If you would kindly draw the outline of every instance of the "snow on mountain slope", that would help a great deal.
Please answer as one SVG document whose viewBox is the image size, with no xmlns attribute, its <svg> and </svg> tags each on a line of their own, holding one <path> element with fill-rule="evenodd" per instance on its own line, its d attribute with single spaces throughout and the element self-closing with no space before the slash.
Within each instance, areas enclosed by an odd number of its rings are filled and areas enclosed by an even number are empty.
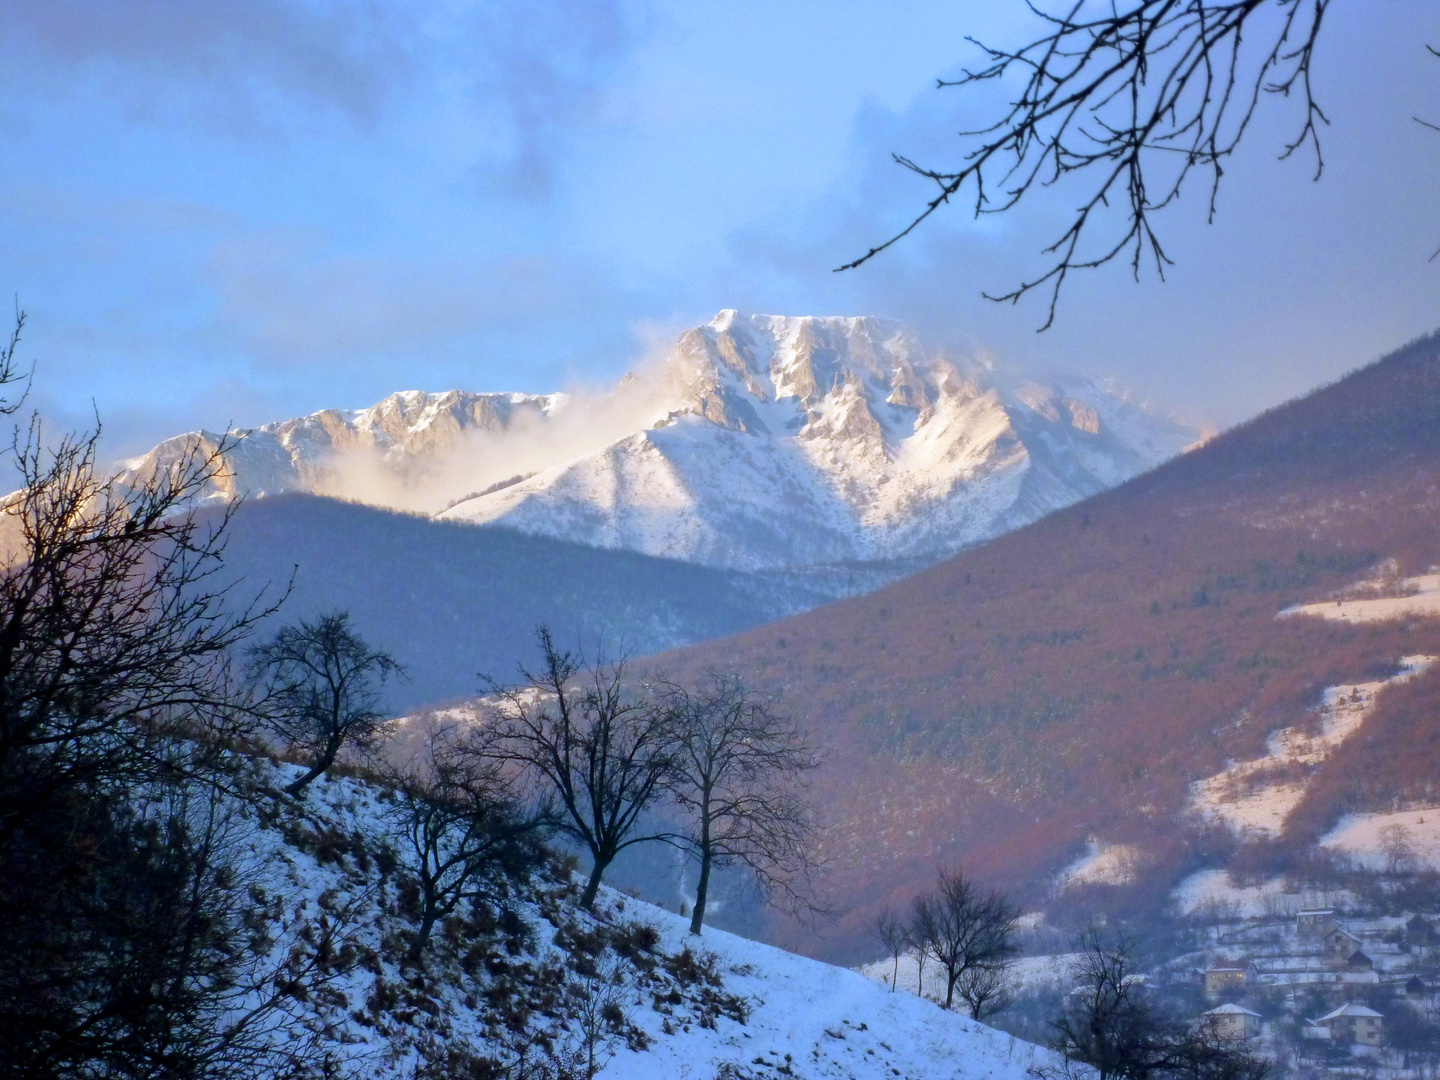
<svg viewBox="0 0 1440 1080">
<path fill-rule="evenodd" d="M 125 463 L 128 469 L 143 474 L 162 469 L 194 452 L 211 453 L 226 439 L 225 468 L 211 486 L 210 498 L 225 502 L 239 495 L 263 496 L 294 492 L 339 495 L 397 509 L 416 509 L 415 496 L 425 497 L 435 471 L 449 466 L 456 451 L 478 436 L 493 435 L 542 424 L 565 396 L 451 391 L 435 394 L 409 391 L 396 393 L 373 406 L 359 410 L 323 410 L 312 415 L 223 434 L 201 430 L 168 439 L 143 456 Z"/>
<path fill-rule="evenodd" d="M 697 940 L 683 918 L 604 888 L 593 915 L 577 908 L 578 890 L 566 879 L 545 877 L 504 899 L 511 921 L 458 911 L 437 928 L 420 969 L 399 960 L 414 928 L 414 900 L 407 898 L 404 816 L 392 791 L 360 780 L 330 776 L 317 780 L 304 799 L 239 805 L 252 875 L 275 913 L 273 952 L 314 940 L 316 926 L 328 925 L 339 945 L 322 990 L 298 998 L 294 1022 L 275 1033 L 321 1031 L 340 1075 L 374 1078 L 492 1074 L 463 1066 L 479 1061 L 510 1062 L 528 1045 L 584 1050 L 586 1002 L 603 1011 L 608 1026 L 596 1024 L 598 1077 L 608 1080 L 752 1080 L 779 1075 L 805 1080 L 1025 1080 L 1036 1066 L 1056 1066 L 1055 1055 L 909 994 L 891 992 L 861 975 L 709 928 Z M 270 784 L 290 779 L 296 768 L 255 763 L 260 772 L 278 768 Z"/>
<path fill-rule="evenodd" d="M 1437 658 L 1432 656 L 1415 655 L 1402 658 L 1399 672 L 1389 678 L 1330 687 L 1324 693 L 1319 712 L 1320 730 L 1315 734 L 1298 727 L 1286 727 L 1269 735 L 1265 757 L 1230 763 L 1224 771 L 1193 784 L 1191 808 L 1205 818 L 1222 823 L 1238 833 L 1274 837 L 1284 832 L 1286 819 L 1303 798 L 1315 767 L 1358 730 L 1375 706 L 1376 697 L 1386 686 L 1403 682 L 1425 671 Z"/>
<path fill-rule="evenodd" d="M 1009 379 L 986 365 L 929 348 L 898 324 L 879 319 L 753 316 L 724 311 L 707 325 L 683 333 L 667 364 L 678 405 L 656 424 L 598 451 L 449 508 L 443 516 L 718 565 L 754 568 L 943 555 L 1020 525 L 1146 470 L 1198 440 L 1199 432 L 1142 409 L 1099 382 L 1071 379 L 1049 386 Z"/>
<path fill-rule="evenodd" d="M 663 360 L 603 393 L 583 396 L 404 392 L 360 412 L 327 411 L 245 432 L 226 456 L 232 471 L 215 486 L 212 497 L 306 491 L 601 546 L 731 568 L 773 569 L 865 561 L 938 558 L 1023 524 L 1150 469 L 1200 439 L 1198 430 L 1146 410 L 1106 383 L 1071 377 L 1044 385 L 998 372 L 992 365 L 927 345 L 898 323 L 873 318 L 746 315 L 727 310 L 705 325 L 684 332 Z M 139 472 L 160 467 L 196 445 L 212 448 L 219 437 L 202 431 L 171 439 L 131 465 Z"/>
<path fill-rule="evenodd" d="M 1309 615 L 1336 621 L 1365 623 L 1410 618 L 1440 618 L 1440 573 L 1430 573 L 1400 580 L 1389 590 L 1373 589 L 1374 595 L 1366 595 L 1365 583 L 1354 591 L 1355 595 L 1319 602 L 1293 606 L 1277 613 L 1282 616 Z"/>
<path fill-rule="evenodd" d="M 1440 869 L 1440 807 L 1427 806 L 1387 813 L 1358 813 L 1345 815 L 1328 834 L 1321 838 L 1320 846 L 1351 858 L 1361 865 L 1374 870 L 1406 871 L 1419 868 Z"/>
</svg>

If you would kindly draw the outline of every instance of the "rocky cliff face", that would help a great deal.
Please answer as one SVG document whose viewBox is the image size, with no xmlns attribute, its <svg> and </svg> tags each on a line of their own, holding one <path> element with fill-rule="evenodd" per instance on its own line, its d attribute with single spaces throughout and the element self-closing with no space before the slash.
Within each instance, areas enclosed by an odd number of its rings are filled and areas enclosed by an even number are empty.
<svg viewBox="0 0 1440 1080">
<path fill-rule="evenodd" d="M 681 336 L 667 362 L 673 406 L 643 431 L 514 484 L 453 506 L 444 516 L 725 566 L 754 568 L 946 555 L 1142 473 L 1198 440 L 1198 430 L 1138 407 L 1106 386 L 1083 379 L 1041 386 L 929 347 L 899 325 L 881 319 L 748 316 L 729 311 Z"/>
</svg>

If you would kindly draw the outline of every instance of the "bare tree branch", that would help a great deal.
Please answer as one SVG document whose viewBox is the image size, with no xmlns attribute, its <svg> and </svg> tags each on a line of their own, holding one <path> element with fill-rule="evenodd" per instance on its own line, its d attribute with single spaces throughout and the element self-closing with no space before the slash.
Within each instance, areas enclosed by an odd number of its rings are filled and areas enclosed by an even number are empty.
<svg viewBox="0 0 1440 1080">
<path fill-rule="evenodd" d="M 785 715 L 770 696 L 747 690 L 738 676 L 712 673 L 704 685 L 693 692 L 671 683 L 665 690 L 671 724 L 672 764 L 665 780 L 666 790 L 688 826 L 680 842 L 698 860 L 700 871 L 690 929 L 692 934 L 701 933 L 712 869 L 738 863 L 750 869 L 764 895 L 778 896 L 790 911 L 821 910 L 811 887 L 820 863 L 814 847 L 817 829 L 804 789 L 805 775 L 820 763 L 804 732 Z"/>
<path fill-rule="evenodd" d="M 1017 93 L 991 122 L 961 133 L 965 148 L 956 168 L 931 168 L 895 154 L 895 162 L 936 184 L 936 193 L 903 229 L 837 270 L 855 269 L 904 238 L 954 198 L 966 197 L 975 216 L 1008 212 L 1032 193 L 1071 179 L 1091 178 L 1064 231 L 1041 252 L 1051 258 L 1048 268 L 1007 291 L 986 298 L 1014 303 L 1038 288 L 1050 293 L 1044 330 L 1053 325 L 1060 292 L 1071 272 L 1099 267 L 1125 255 L 1137 280 L 1146 262 L 1162 277 L 1170 260 L 1155 228 L 1155 216 L 1175 202 L 1194 171 L 1208 177 L 1210 219 L 1214 217 L 1225 162 L 1241 142 L 1264 94 L 1299 100 L 1303 115 L 1280 157 L 1308 148 L 1315 156 L 1317 179 L 1323 168 L 1318 126 L 1328 122 L 1313 92 L 1311 69 L 1314 47 L 1330 0 L 1133 0 L 1124 6 L 1078 0 L 1060 15 L 1029 5 L 1045 29 L 1016 50 L 976 44 L 986 63 L 938 86 L 966 90 L 1019 80 Z"/>
<path fill-rule="evenodd" d="M 487 728 L 487 754 L 528 774 L 552 794 L 558 805 L 558 831 L 585 846 L 593 865 L 580 902 L 587 910 L 592 908 L 603 874 L 620 852 L 638 843 L 669 839 L 670 832 L 643 832 L 642 816 L 662 794 L 662 783 L 671 765 L 665 711 L 631 684 L 625 659 L 610 664 L 603 657 L 587 672 L 582 658 L 558 648 L 546 627 L 537 630 L 544 665 L 537 673 L 521 669 L 526 685 L 506 688 L 486 678 L 485 685 L 501 701 Z"/>
</svg>

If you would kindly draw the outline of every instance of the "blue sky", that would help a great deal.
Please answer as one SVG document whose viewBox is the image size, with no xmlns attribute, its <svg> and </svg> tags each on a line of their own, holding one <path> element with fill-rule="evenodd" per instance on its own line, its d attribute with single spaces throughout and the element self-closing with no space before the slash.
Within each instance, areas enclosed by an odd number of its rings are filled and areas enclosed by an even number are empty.
<svg viewBox="0 0 1440 1080">
<path fill-rule="evenodd" d="M 1440 264 L 1425 261 L 1440 241 L 1440 139 L 1410 118 L 1440 115 L 1440 65 L 1422 46 L 1440 41 L 1440 9 L 1425 0 L 1335 0 L 1317 64 L 1318 90 L 1331 115 L 1325 178 L 1312 185 L 1309 163 L 1274 160 L 1291 114 L 1271 101 L 1230 174 L 1213 227 L 1192 198 L 1174 213 L 1165 239 L 1178 262 L 1167 283 L 1134 284 L 1119 266 L 1085 277 L 1065 294 L 1056 328 L 1038 336 L 1039 306 L 997 307 L 979 297 L 1034 269 L 1059 205 L 977 223 L 954 211 L 901 248 L 850 274 L 829 272 L 902 220 L 924 189 L 888 161 L 892 149 L 943 162 L 966 118 L 962 101 L 932 83 L 971 56 L 964 35 L 1011 41 L 1028 25 L 1020 2 L 728 2 L 325 0 L 0 0 L 0 289 L 17 295 L 31 317 L 26 355 L 40 362 L 35 401 L 63 423 L 84 422 L 95 403 L 116 453 L 132 452 L 183 428 L 263 422 L 323 407 L 365 405 L 398 388 L 546 389 L 611 380 L 673 332 L 721 309 L 891 315 L 1023 367 L 1110 373 L 1192 417 L 1228 422 L 1319 384 L 1440 323 Z"/>
</svg>

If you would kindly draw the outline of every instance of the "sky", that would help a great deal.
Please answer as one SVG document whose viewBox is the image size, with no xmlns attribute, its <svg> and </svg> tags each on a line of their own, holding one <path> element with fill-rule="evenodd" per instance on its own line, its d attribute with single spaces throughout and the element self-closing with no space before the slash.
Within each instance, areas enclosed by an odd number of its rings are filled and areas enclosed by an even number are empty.
<svg viewBox="0 0 1440 1080">
<path fill-rule="evenodd" d="M 832 272 L 903 222 L 927 191 L 889 155 L 950 165 L 978 104 L 934 83 L 977 57 L 967 38 L 1016 43 L 1033 25 L 1019 0 L 771 0 L 531 0 L 527 4 L 443 0 L 0 0 L 0 288 L 29 314 L 23 356 L 37 363 L 33 403 L 64 426 L 103 420 L 111 452 L 129 455 L 181 430 L 265 423 L 327 407 L 363 407 L 398 389 L 547 390 L 608 384 L 680 330 L 729 307 L 779 314 L 882 314 L 1024 370 L 1107 374 L 1190 419 L 1225 425 L 1326 382 L 1440 324 L 1439 136 L 1412 119 L 1440 116 L 1440 64 L 1423 46 L 1440 42 L 1440 7 L 1426 0 L 1333 0 L 1314 66 L 1317 93 L 1328 114 L 1323 178 L 1312 182 L 1313 160 L 1276 160 L 1297 114 L 1269 97 L 1227 175 L 1213 225 L 1193 192 L 1162 219 L 1173 266 L 1163 283 L 1113 265 L 1072 281 L 1047 332 L 1042 301 L 1005 307 L 983 299 L 1038 268 L 1066 195 L 978 223 L 961 208 L 944 212 L 906 242 L 855 271 Z"/>
</svg>

